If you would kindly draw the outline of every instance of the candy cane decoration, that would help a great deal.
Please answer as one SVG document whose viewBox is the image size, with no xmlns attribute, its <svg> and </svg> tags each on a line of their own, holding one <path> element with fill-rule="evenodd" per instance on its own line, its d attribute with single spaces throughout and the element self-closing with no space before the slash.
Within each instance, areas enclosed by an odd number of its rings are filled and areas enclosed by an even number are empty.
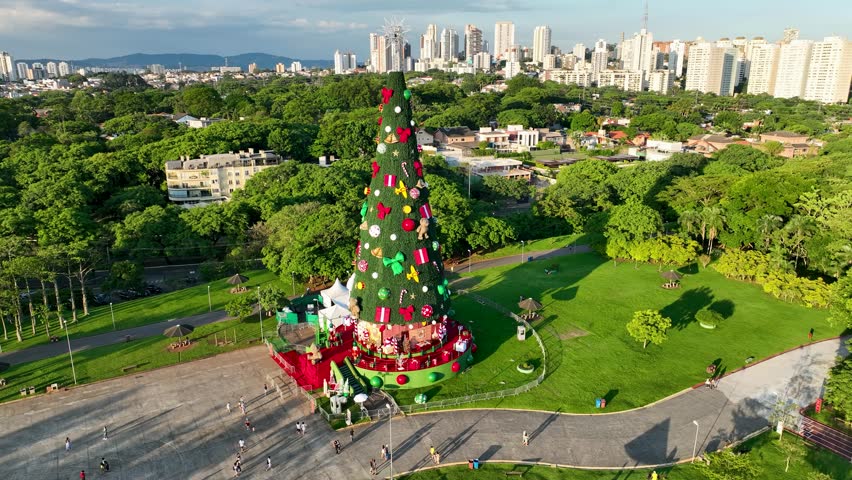
<svg viewBox="0 0 852 480">
<path fill-rule="evenodd" d="M 407 178 L 408 177 L 410 176 L 408 171 L 407 168 L 407 162 L 402 162 L 402 167 L 404 172 Z"/>
<path fill-rule="evenodd" d="M 436 269 L 436 271 L 440 271 L 439 267 L 436 261 L 432 261 L 432 263 Z"/>
<path fill-rule="evenodd" d="M 408 292 L 406 289 L 402 289 L 399 296 L 399 303 L 400 305 L 403 303 L 404 297 L 407 293 Z"/>
</svg>

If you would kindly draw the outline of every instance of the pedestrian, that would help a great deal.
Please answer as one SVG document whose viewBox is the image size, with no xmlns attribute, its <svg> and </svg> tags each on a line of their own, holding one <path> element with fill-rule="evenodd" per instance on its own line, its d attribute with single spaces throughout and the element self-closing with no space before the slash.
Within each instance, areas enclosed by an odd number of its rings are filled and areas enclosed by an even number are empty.
<svg viewBox="0 0 852 480">
<path fill-rule="evenodd" d="M 710 378 L 709 377 L 704 381 L 705 386 L 711 389 L 712 389 L 712 383 Z"/>
<path fill-rule="evenodd" d="M 435 464 L 438 465 L 440 464 L 440 453 L 438 452 L 436 452 L 434 459 Z"/>
<path fill-rule="evenodd" d="M 432 458 L 433 463 L 437 463 L 435 461 L 436 450 L 434 446 L 430 446 L 430 451 L 429 449 L 431 460 Z"/>
<path fill-rule="evenodd" d="M 297 433 L 301 435 L 302 434 L 301 423 L 302 422 L 297 421 L 296 426 Z"/>
<path fill-rule="evenodd" d="M 340 454 L 341 450 L 341 445 L 340 443 L 336 438 L 333 442 L 333 444 L 336 454 Z"/>
<path fill-rule="evenodd" d="M 245 442 L 243 439 L 239 439 L 238 444 L 240 453 L 244 452 L 245 450 Z M 239 459 L 238 460 L 239 462 Z"/>
<path fill-rule="evenodd" d="M 266 460 L 266 471 L 267 471 L 271 470 L 272 466 L 271 458 L 269 455 Z"/>
<path fill-rule="evenodd" d="M 108 430 L 106 426 L 104 426 L 103 429 L 103 440 L 107 440 L 108 438 Z"/>
<path fill-rule="evenodd" d="M 80 480 L 86 480 L 86 475 L 85 470 L 81 470 L 80 474 L 79 476 Z"/>
<path fill-rule="evenodd" d="M 720 380 L 718 377 L 714 379 L 712 383 L 712 388 L 714 389 L 718 388 L 718 385 Z"/>
<path fill-rule="evenodd" d="M 381 456 L 384 461 L 387 461 L 388 459 L 388 454 L 387 447 L 386 445 L 382 445 L 381 450 Z"/>
<path fill-rule="evenodd" d="M 250 420 L 246 417 L 244 424 L 247 431 L 251 431 L 252 428 Z"/>
<path fill-rule="evenodd" d="M 236 456 L 235 463 L 236 464 L 241 465 L 241 455 L 239 452 Z"/>
<path fill-rule="evenodd" d="M 529 437 L 526 431 L 523 431 L 522 438 L 524 447 L 529 445 Z"/>
<path fill-rule="evenodd" d="M 376 461 L 375 459 L 371 459 L 369 463 L 370 465 L 370 474 L 372 475 L 376 475 L 377 473 L 377 468 Z"/>
<path fill-rule="evenodd" d="M 241 466 L 240 464 L 235 462 L 233 466 L 234 473 L 234 477 L 239 477 L 241 472 Z"/>
<path fill-rule="evenodd" d="M 354 429 L 355 428 L 350 428 L 349 434 L 351 442 L 354 443 L 355 434 Z"/>
<path fill-rule="evenodd" d="M 65 442 L 65 451 L 70 451 L 71 447 L 71 444 L 70 437 L 66 437 Z"/>
<path fill-rule="evenodd" d="M 811 341 L 813 340 L 814 329 L 812 328 L 811 328 L 808 333 L 808 340 Z"/>
<path fill-rule="evenodd" d="M 246 411 L 246 407 L 243 401 L 241 400 L 240 399 L 239 405 L 242 415 L 245 415 L 247 410 Z"/>
<path fill-rule="evenodd" d="M 264 391 L 264 395 L 267 395 L 268 393 L 268 388 L 267 384 L 264 384 L 263 387 Z"/>
<path fill-rule="evenodd" d="M 104 457 L 102 457 L 100 464 L 99 463 L 102 474 L 110 471 L 110 467 L 108 462 L 106 461 Z"/>
<path fill-rule="evenodd" d="M 302 421 L 301 424 L 301 434 L 304 436 L 306 433 L 306 425 L 304 421 Z"/>
<path fill-rule="evenodd" d="M 226 409 L 229 414 L 232 412 L 231 404 L 232 403 L 228 402 L 226 404 Z"/>
</svg>

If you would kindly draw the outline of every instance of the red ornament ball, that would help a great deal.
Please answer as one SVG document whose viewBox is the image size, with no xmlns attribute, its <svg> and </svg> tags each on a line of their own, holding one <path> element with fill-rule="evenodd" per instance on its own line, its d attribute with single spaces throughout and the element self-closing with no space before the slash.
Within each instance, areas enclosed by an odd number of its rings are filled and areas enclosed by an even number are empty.
<svg viewBox="0 0 852 480">
<path fill-rule="evenodd" d="M 397 384 L 401 385 L 405 385 L 409 380 L 407 376 L 403 374 L 401 374 L 396 377 L 396 380 Z"/>
<path fill-rule="evenodd" d="M 452 372 L 456 373 L 460 371 L 461 367 L 460 363 L 457 361 L 455 361 L 451 366 L 451 368 Z"/>
<path fill-rule="evenodd" d="M 357 262 L 357 266 L 360 272 L 366 272 L 368 268 L 368 262 L 365 260 L 360 260 Z"/>
<path fill-rule="evenodd" d="M 416 224 L 414 220 L 409 218 L 407 218 L 402 221 L 402 227 L 404 231 L 408 232 L 412 231 L 416 228 Z"/>
<path fill-rule="evenodd" d="M 476 353 L 478 348 L 476 344 L 473 344 L 471 348 L 472 353 Z"/>
<path fill-rule="evenodd" d="M 433 312 L 433 307 L 430 305 L 425 305 L 421 308 L 421 312 L 422 316 L 427 317 L 427 318 L 432 316 Z"/>
</svg>

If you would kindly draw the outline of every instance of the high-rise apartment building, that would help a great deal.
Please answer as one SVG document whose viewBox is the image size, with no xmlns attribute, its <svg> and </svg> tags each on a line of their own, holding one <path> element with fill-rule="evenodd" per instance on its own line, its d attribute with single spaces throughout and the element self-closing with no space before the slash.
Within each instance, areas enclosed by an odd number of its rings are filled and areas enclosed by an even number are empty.
<svg viewBox="0 0 852 480">
<path fill-rule="evenodd" d="M 385 73 L 389 70 L 387 58 L 387 44 L 385 36 L 377 33 L 370 33 L 370 70 L 375 73 Z"/>
<path fill-rule="evenodd" d="M 807 100 L 813 100 L 825 103 L 845 103 L 849 96 L 850 82 L 852 78 L 852 43 L 839 36 L 827 37 L 822 41 L 815 42 L 812 47 L 803 98 Z"/>
<path fill-rule="evenodd" d="M 668 94 L 674 85 L 674 73 L 670 70 L 656 70 L 647 74 L 647 79 L 648 91 L 656 92 L 656 93 L 664 95 Z"/>
<path fill-rule="evenodd" d="M 292 61 L 290 65 L 290 71 L 293 73 L 301 72 L 303 69 L 301 62 L 297 61 Z"/>
<path fill-rule="evenodd" d="M 684 69 L 684 64 L 687 48 L 686 43 L 677 39 L 672 41 L 669 47 L 669 53 L 668 68 L 677 77 L 682 77 Z"/>
<path fill-rule="evenodd" d="M 344 74 L 357 68 L 356 55 L 350 51 L 351 52 L 340 52 L 340 50 L 336 50 L 334 56 L 334 70 L 335 74 Z"/>
<path fill-rule="evenodd" d="M 15 64 L 16 68 L 17 78 L 19 80 L 23 80 L 28 78 L 28 73 L 29 67 L 27 63 L 23 62 L 19 62 Z"/>
<path fill-rule="evenodd" d="M 0 51 L 0 81 L 15 81 L 17 78 L 17 76 L 14 64 L 13 57 L 9 53 L 4 51 Z"/>
<path fill-rule="evenodd" d="M 595 73 L 602 72 L 607 70 L 609 52 L 608 51 L 606 41 L 601 39 L 596 42 L 591 55 L 591 70 Z"/>
<path fill-rule="evenodd" d="M 278 74 L 282 74 L 287 73 L 287 66 L 281 62 L 277 62 L 275 68 L 275 73 Z"/>
<path fill-rule="evenodd" d="M 483 46 L 482 31 L 472 24 L 465 25 L 464 38 L 464 52 L 465 58 L 468 62 L 472 62 L 475 55 L 483 51 Z"/>
<path fill-rule="evenodd" d="M 444 28 L 441 33 L 440 40 L 440 58 L 446 61 L 452 61 L 457 60 L 459 49 L 459 37 L 455 29 L 449 28 Z"/>
<path fill-rule="evenodd" d="M 542 65 L 543 70 L 553 70 L 558 68 L 557 62 L 558 56 L 554 54 L 548 54 L 544 55 Z"/>
<path fill-rule="evenodd" d="M 495 58 L 499 60 L 506 59 L 509 51 L 514 44 L 515 46 L 515 28 L 513 22 L 496 22 L 495 27 L 493 53 Z"/>
<path fill-rule="evenodd" d="M 28 70 L 27 74 L 27 78 L 31 80 L 38 80 L 46 78 L 46 72 L 43 64 L 39 62 L 34 62 Z"/>
<path fill-rule="evenodd" d="M 427 60 L 436 59 L 440 57 L 438 28 L 436 24 L 429 24 L 426 29 L 426 33 L 420 37 L 420 60 Z"/>
<path fill-rule="evenodd" d="M 612 86 L 627 91 L 643 91 L 643 72 L 633 72 L 625 70 L 607 70 L 597 74 L 599 88 L 600 87 Z"/>
<path fill-rule="evenodd" d="M 732 47 L 729 48 L 715 45 L 709 42 L 700 42 L 691 46 L 689 52 L 689 62 L 686 74 L 685 90 L 696 90 L 705 93 L 713 93 L 724 96 L 732 95 L 736 84 L 737 64 L 737 49 Z"/>
<path fill-rule="evenodd" d="M 572 48 L 572 53 L 576 59 L 580 62 L 585 61 L 586 51 L 586 47 L 583 43 L 578 43 Z"/>
<path fill-rule="evenodd" d="M 748 49 L 748 68 L 749 72 L 747 90 L 748 94 L 773 94 L 775 87 L 775 81 L 777 72 L 780 47 L 776 44 L 763 43 L 750 45 Z"/>
<path fill-rule="evenodd" d="M 804 93 L 813 42 L 809 40 L 803 40 L 795 39 L 781 45 L 780 50 L 773 97 L 786 98 L 802 97 Z"/>
<path fill-rule="evenodd" d="M 54 78 L 58 77 L 58 68 L 56 63 L 51 61 L 46 64 L 46 70 L 48 78 Z"/>
<path fill-rule="evenodd" d="M 257 64 L 253 62 L 254 63 L 249 63 L 247 67 L 247 72 L 250 74 L 256 74 L 259 70 Z"/>
<path fill-rule="evenodd" d="M 474 69 L 478 71 L 481 70 L 486 71 L 490 70 L 491 66 L 491 55 L 488 53 L 483 51 L 478 53 L 474 55 L 472 60 Z"/>
<path fill-rule="evenodd" d="M 648 72 L 655 69 L 656 65 L 655 58 L 653 51 L 653 35 L 644 28 L 641 31 L 623 42 L 622 49 L 622 53 L 623 69 L 635 72 Z"/>
<path fill-rule="evenodd" d="M 543 63 L 544 56 L 550 54 L 551 44 L 551 30 L 549 26 L 536 26 L 533 33 L 533 52 L 532 56 L 533 62 L 539 63 Z"/>
<path fill-rule="evenodd" d="M 64 77 L 70 74 L 71 73 L 71 69 L 69 64 L 68 63 L 63 61 L 58 64 L 58 68 L 59 74 L 60 77 Z"/>
</svg>

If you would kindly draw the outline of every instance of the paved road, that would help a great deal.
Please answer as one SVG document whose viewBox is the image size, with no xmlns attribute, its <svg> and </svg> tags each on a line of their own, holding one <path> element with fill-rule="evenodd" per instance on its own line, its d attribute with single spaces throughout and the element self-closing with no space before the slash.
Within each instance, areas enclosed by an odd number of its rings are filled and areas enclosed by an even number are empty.
<svg viewBox="0 0 852 480">
<path fill-rule="evenodd" d="M 225 412 L 224 403 L 244 394 L 249 401 L 249 417 L 258 429 L 245 437 L 250 449 L 243 455 L 244 473 L 253 478 L 369 479 L 369 459 L 378 458 L 381 445 L 390 443 L 387 419 L 356 429 L 356 441 L 350 444 L 347 432 L 334 432 L 316 415 L 304 417 L 305 401 L 299 394 L 259 396 L 267 375 L 280 376 L 280 370 L 268 359 L 262 346 L 185 364 L 89 385 L 69 391 L 0 405 L 0 467 L 4 480 L 76 478 L 81 467 L 93 472 L 101 455 L 113 463 L 112 478 L 229 479 L 238 439 L 247 434 L 241 427 L 242 416 Z M 618 468 L 659 464 L 690 458 L 697 431 L 693 420 L 698 422 L 698 451 L 711 450 L 763 427 L 771 405 L 780 397 L 804 404 L 813 400 L 820 391 L 826 372 L 843 345 L 839 339 L 809 345 L 725 377 L 717 390 L 700 388 L 635 411 L 601 415 L 561 415 L 557 413 L 501 410 L 449 411 L 395 418 L 392 423 L 395 473 L 429 465 L 428 450 L 432 444 L 441 452 L 444 463 L 477 458 L 484 460 L 540 461 L 563 465 Z M 304 438 L 294 434 L 294 421 L 304 418 L 308 422 L 308 433 Z M 339 456 L 334 454 L 330 443 L 337 438 L 345 447 Z M 265 472 L 262 465 L 269 454 L 276 466 L 271 472 Z M 105 424 L 113 431 L 109 440 L 102 440 L 99 433 Z M 66 454 L 62 443 L 66 435 L 72 438 L 73 450 Z M 524 429 L 531 435 L 530 446 L 520 444 Z M 387 477 L 390 467 L 384 464 L 381 474 Z"/>
<path fill-rule="evenodd" d="M 223 311 L 215 311 L 188 317 L 150 324 L 138 327 L 101 334 L 75 338 L 71 340 L 72 353 L 87 349 L 126 341 L 126 337 L 130 335 L 133 339 L 161 335 L 165 329 L 178 323 L 189 324 L 197 327 L 231 318 Z M 18 364 L 62 355 L 68 353 L 68 346 L 63 335 L 59 342 L 43 344 L 16 351 L 0 353 L 0 362 L 11 364 Z"/>
</svg>

